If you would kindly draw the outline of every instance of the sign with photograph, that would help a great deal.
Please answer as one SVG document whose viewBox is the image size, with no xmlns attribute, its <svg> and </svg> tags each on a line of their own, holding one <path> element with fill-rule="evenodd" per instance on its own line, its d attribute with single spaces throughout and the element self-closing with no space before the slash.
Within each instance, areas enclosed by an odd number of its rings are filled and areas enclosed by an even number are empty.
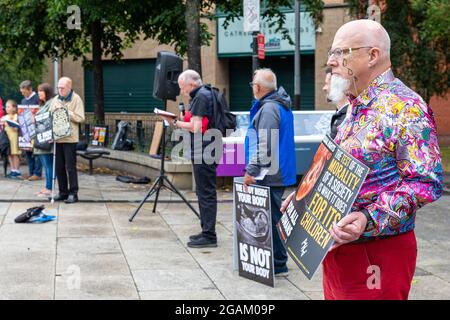
<svg viewBox="0 0 450 320">
<path fill-rule="evenodd" d="M 52 141 L 53 139 L 52 126 L 52 122 L 51 113 L 49 112 L 43 112 L 45 113 L 40 113 L 35 115 L 35 123 L 36 135 L 36 139 L 39 144 L 48 143 Z"/>
<path fill-rule="evenodd" d="M 94 134 L 92 142 L 93 147 L 94 146 L 104 146 L 105 144 L 106 139 L 107 129 L 106 127 L 95 126 L 94 129 Z"/>
<path fill-rule="evenodd" d="M 20 127 L 19 134 L 19 148 L 28 149 L 33 147 L 32 143 L 32 139 L 35 137 L 36 133 L 35 129 L 34 116 L 37 112 L 39 108 L 39 105 L 18 105 L 18 112 L 17 121 Z"/>
<path fill-rule="evenodd" d="M 327 135 L 319 146 L 308 171 L 300 183 L 292 200 L 277 226 L 280 237 L 284 242 L 289 254 L 307 278 L 311 279 L 326 255 L 333 243 L 329 230 L 333 222 L 337 222 L 350 212 L 353 204 L 368 173 L 369 168 L 357 160 L 341 148 Z"/>
<path fill-rule="evenodd" d="M 239 275 L 248 279 L 273 287 L 274 285 L 274 270 L 273 255 L 271 213 L 270 202 L 270 188 L 256 185 L 250 185 L 246 191 L 244 188 L 244 184 L 235 178 L 234 185 L 234 207 L 235 213 L 234 230 L 235 244 L 234 249 L 235 261 L 238 265 Z"/>
</svg>

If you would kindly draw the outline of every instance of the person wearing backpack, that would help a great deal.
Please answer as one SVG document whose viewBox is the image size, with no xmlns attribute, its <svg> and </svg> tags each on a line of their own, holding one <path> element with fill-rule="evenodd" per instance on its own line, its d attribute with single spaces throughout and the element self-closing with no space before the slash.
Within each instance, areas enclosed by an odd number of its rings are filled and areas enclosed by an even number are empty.
<svg viewBox="0 0 450 320">
<path fill-rule="evenodd" d="M 190 156 L 193 164 L 193 171 L 196 187 L 196 193 L 198 198 L 202 231 L 198 234 L 190 236 L 190 241 L 186 244 L 192 248 L 217 247 L 217 237 L 215 229 L 217 212 L 216 171 L 217 163 L 204 158 L 204 149 L 216 140 L 208 141 L 203 139 L 203 135 L 207 129 L 212 128 L 214 111 L 213 92 L 208 87 L 204 86 L 200 76 L 196 71 L 188 69 L 181 73 L 178 79 L 181 95 L 190 100 L 188 113 L 184 115 L 184 121 L 174 120 L 168 117 L 162 117 L 177 128 L 188 130 L 191 134 L 191 152 Z M 203 121 L 206 117 L 209 121 Z"/>
<path fill-rule="evenodd" d="M 287 264 L 288 257 L 283 243 L 279 236 L 276 226 L 282 215 L 280 209 L 283 195 L 285 188 L 296 184 L 296 163 L 294 133 L 294 120 L 291 108 L 291 99 L 282 87 L 277 88 L 276 74 L 271 69 L 260 69 L 255 72 L 251 85 L 255 99 L 250 110 L 250 125 L 247 132 L 245 141 L 246 171 L 244 178 L 244 185 L 256 184 L 270 187 L 270 193 L 275 276 L 286 276 L 288 271 Z M 263 175 L 265 170 L 268 170 L 261 180 L 255 180 L 258 176 Z"/>
</svg>

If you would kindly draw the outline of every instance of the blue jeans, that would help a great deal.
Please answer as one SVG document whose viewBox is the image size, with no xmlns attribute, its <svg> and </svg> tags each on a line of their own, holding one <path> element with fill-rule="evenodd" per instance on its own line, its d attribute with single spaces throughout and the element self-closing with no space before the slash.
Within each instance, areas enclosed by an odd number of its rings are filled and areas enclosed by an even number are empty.
<svg viewBox="0 0 450 320">
<path fill-rule="evenodd" d="M 46 181 L 46 189 L 51 190 L 52 190 L 53 172 L 53 154 L 41 154 L 43 155 L 39 155 L 40 160 L 44 169 Z"/>
<path fill-rule="evenodd" d="M 26 157 L 28 165 L 29 171 L 29 175 L 32 176 L 36 176 L 41 177 L 42 175 L 42 165 L 40 160 L 38 156 L 34 156 L 32 151 L 26 151 Z"/>
</svg>

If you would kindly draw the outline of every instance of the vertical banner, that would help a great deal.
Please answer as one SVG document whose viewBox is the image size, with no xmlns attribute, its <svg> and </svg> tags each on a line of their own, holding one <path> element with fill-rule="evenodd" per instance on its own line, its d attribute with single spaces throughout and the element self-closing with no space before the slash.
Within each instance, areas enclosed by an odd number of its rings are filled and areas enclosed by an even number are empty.
<svg viewBox="0 0 450 320">
<path fill-rule="evenodd" d="M 20 126 L 19 143 L 19 148 L 28 149 L 33 147 L 32 143 L 32 139 L 34 138 L 36 133 L 35 130 L 34 116 L 39 109 L 39 105 L 18 105 L 18 113 L 17 120 Z"/>
<path fill-rule="evenodd" d="M 235 220 L 233 223 L 235 227 L 234 231 L 235 237 L 235 262 L 237 260 L 239 275 L 246 278 L 269 286 L 274 287 L 274 269 L 273 256 L 272 233 L 270 198 L 270 188 L 256 185 L 249 185 L 247 192 L 244 188 L 244 183 L 234 180 L 234 200 Z"/>
<path fill-rule="evenodd" d="M 259 31 L 260 29 L 260 0 L 244 0 L 243 3 L 243 14 L 244 22 L 243 26 L 244 32 L 248 32 Z"/>
<path fill-rule="evenodd" d="M 52 124 L 51 113 L 49 112 L 43 112 L 45 113 L 35 114 L 35 118 L 36 139 L 39 144 L 48 143 L 52 141 L 53 139 Z"/>
<path fill-rule="evenodd" d="M 368 167 L 361 163 L 341 148 L 327 135 L 322 142 L 315 155 L 308 171 L 297 188 L 295 196 L 277 226 L 278 231 L 287 248 L 289 254 L 307 278 L 311 279 L 326 255 L 333 242 L 329 231 L 333 222 L 337 222 L 350 212 L 353 204 L 368 173 Z"/>
</svg>

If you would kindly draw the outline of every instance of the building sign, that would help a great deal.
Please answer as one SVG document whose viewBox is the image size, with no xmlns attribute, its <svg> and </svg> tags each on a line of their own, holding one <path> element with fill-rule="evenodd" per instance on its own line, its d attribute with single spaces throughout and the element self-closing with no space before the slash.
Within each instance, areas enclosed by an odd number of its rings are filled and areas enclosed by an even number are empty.
<svg viewBox="0 0 450 320">
<path fill-rule="evenodd" d="M 218 17 L 218 57 L 235 56 L 251 56 L 252 52 L 252 32 L 245 32 L 242 19 L 231 22 L 226 29 L 222 26 L 226 17 Z M 269 27 L 269 23 L 267 19 L 262 19 L 261 24 L 261 31 L 265 36 L 265 48 L 266 54 L 276 54 L 278 52 L 281 54 L 294 53 L 294 45 L 289 44 L 289 40 L 283 40 L 281 32 L 275 32 L 277 26 Z M 300 38 L 301 36 L 300 47 L 300 51 L 308 51 L 315 50 L 315 29 L 313 20 L 306 11 L 301 13 Z M 295 15 L 293 11 L 285 14 L 286 18 L 284 27 L 288 29 L 291 39 L 295 40 Z"/>
</svg>

